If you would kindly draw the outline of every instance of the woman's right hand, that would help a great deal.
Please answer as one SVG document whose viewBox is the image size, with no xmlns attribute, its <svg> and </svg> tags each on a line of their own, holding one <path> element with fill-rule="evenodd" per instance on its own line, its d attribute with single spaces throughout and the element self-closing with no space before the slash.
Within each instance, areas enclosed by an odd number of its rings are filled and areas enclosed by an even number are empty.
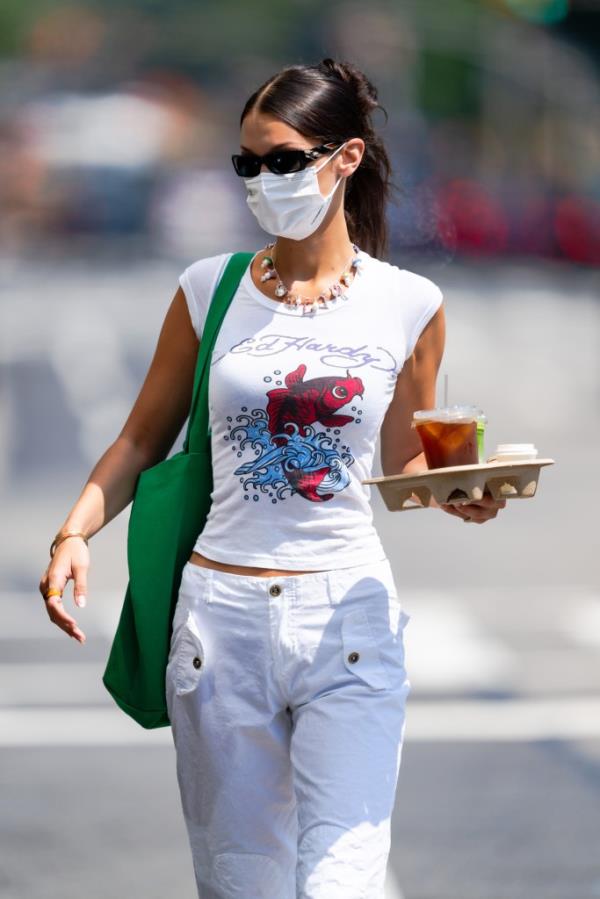
<svg viewBox="0 0 600 899">
<path fill-rule="evenodd" d="M 38 586 L 43 597 L 50 588 L 58 588 L 62 594 L 69 579 L 74 580 L 74 597 L 82 608 L 85 604 L 85 598 L 90 557 L 88 547 L 81 537 L 69 537 L 61 542 L 57 547 L 44 574 Z M 85 634 L 80 630 L 74 618 L 67 613 L 64 607 L 62 596 L 54 595 L 44 601 L 50 619 L 68 634 L 83 644 L 86 639 Z"/>
</svg>

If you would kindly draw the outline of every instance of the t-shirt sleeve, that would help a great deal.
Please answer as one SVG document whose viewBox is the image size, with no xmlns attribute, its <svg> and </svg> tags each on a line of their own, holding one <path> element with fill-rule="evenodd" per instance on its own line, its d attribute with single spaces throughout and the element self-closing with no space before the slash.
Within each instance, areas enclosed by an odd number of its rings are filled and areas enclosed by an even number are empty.
<svg viewBox="0 0 600 899">
<path fill-rule="evenodd" d="M 405 361 L 410 357 L 423 330 L 443 302 L 444 296 L 438 285 L 427 277 L 411 272 L 413 283 L 411 293 L 411 314 L 407 324 L 406 332 L 407 338 Z"/>
<path fill-rule="evenodd" d="M 202 258 L 189 265 L 179 276 L 179 283 L 184 293 L 193 327 L 199 341 L 201 338 L 210 302 L 231 253 L 225 253 L 214 256 Z"/>
</svg>

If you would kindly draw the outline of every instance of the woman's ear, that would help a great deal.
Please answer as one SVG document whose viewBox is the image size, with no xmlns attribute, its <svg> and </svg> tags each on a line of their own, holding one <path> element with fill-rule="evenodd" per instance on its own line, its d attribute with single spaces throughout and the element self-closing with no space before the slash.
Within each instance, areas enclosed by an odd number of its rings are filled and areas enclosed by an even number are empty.
<svg viewBox="0 0 600 899">
<path fill-rule="evenodd" d="M 340 160 L 338 170 L 338 174 L 344 177 L 350 177 L 359 166 L 365 150 L 365 143 L 363 139 L 359 138 L 353 138 L 348 140 L 340 154 Z"/>
</svg>

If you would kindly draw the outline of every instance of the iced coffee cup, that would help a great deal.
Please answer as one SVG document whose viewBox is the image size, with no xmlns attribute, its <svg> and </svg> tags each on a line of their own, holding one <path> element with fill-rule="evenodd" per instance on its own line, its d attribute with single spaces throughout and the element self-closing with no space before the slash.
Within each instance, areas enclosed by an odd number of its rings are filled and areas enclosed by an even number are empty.
<svg viewBox="0 0 600 899">
<path fill-rule="evenodd" d="M 414 411 L 411 426 L 418 432 L 428 468 L 435 469 L 459 465 L 478 464 L 480 460 L 481 437 L 478 442 L 478 422 L 480 427 L 486 420 L 481 408 L 471 405 L 454 405 L 434 409 Z"/>
</svg>

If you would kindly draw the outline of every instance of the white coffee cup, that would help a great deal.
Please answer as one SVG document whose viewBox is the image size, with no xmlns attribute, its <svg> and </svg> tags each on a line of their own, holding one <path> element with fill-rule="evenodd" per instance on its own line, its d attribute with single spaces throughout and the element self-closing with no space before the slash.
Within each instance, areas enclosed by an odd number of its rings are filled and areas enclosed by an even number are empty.
<svg viewBox="0 0 600 899">
<path fill-rule="evenodd" d="M 495 451 L 487 460 L 487 462 L 498 461 L 523 461 L 532 460 L 537 457 L 538 451 L 534 444 L 530 443 L 510 443 L 506 444 L 498 444 Z"/>
</svg>

